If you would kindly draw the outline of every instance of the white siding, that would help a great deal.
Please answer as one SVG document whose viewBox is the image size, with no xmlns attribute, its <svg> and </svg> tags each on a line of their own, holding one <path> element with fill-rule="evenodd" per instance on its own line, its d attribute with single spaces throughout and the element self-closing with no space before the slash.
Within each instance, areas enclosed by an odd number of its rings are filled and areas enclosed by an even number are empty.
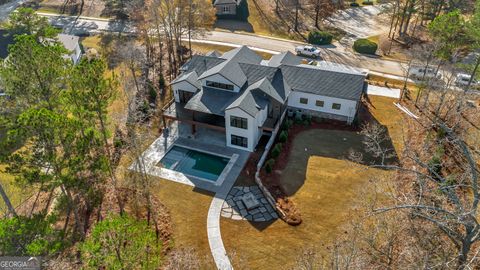
<svg viewBox="0 0 480 270">
<path fill-rule="evenodd" d="M 236 148 L 244 150 L 253 151 L 257 145 L 262 135 L 262 131 L 261 127 L 265 121 L 268 115 L 268 108 L 258 112 L 255 118 L 238 108 L 233 108 L 225 112 L 226 130 L 226 142 L 227 146 Z M 243 129 L 235 127 L 230 126 L 230 116 L 235 116 L 245 118 L 248 120 L 248 129 Z M 248 147 L 246 148 L 241 147 L 231 144 L 231 134 L 247 138 L 248 140 Z"/>
<path fill-rule="evenodd" d="M 172 85 L 172 89 L 174 93 L 174 96 L 175 102 L 180 102 L 178 92 L 178 90 L 181 90 L 190 92 L 195 93 L 198 89 L 188 82 L 186 81 L 182 81 Z"/>
<path fill-rule="evenodd" d="M 351 118 L 355 116 L 357 109 L 357 102 L 352 100 L 343 99 L 323 96 L 295 91 L 291 93 L 288 99 L 288 106 L 296 108 L 304 109 L 326 113 L 339 115 Z M 334 103 L 341 104 L 341 109 L 339 110 L 332 109 L 332 104 Z M 323 107 L 316 106 L 316 100 L 321 100 L 325 102 Z M 308 103 L 304 104 L 300 103 L 300 98 L 308 98 Z"/>
<path fill-rule="evenodd" d="M 257 133 L 258 131 L 257 120 L 242 110 L 238 108 L 233 108 L 225 112 L 226 130 L 226 142 L 227 146 L 244 150 L 253 151 L 256 145 L 257 141 Z M 235 116 L 245 118 L 248 120 L 248 129 L 243 129 L 230 126 L 230 116 Z M 247 138 L 248 140 L 248 146 L 249 147 L 245 148 L 231 144 L 231 134 Z"/>
<path fill-rule="evenodd" d="M 234 86 L 234 90 L 232 91 L 219 89 L 220 91 L 239 92 L 240 90 L 240 88 L 232 82 L 224 77 L 218 74 L 214 74 L 214 75 L 204 78 L 201 80 L 202 86 L 206 86 L 206 80 L 211 81 L 226 84 L 230 84 Z"/>
<path fill-rule="evenodd" d="M 78 63 L 81 57 L 81 49 L 79 44 L 78 43 L 74 51 L 71 56 L 73 63 L 76 64 Z"/>
</svg>

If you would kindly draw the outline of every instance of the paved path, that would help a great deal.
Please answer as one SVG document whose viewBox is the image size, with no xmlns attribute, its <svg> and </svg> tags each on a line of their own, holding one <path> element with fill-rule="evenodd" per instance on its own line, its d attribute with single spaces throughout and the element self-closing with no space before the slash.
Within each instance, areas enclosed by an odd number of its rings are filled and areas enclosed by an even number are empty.
<svg viewBox="0 0 480 270">
<path fill-rule="evenodd" d="M 0 5 L 0 22 L 4 21 L 8 18 L 9 14 L 27 0 L 15 0 L 13 1 L 12 1 L 2 5 Z"/>
<path fill-rule="evenodd" d="M 391 88 L 378 86 L 372 85 L 368 85 L 367 92 L 368 95 L 382 96 L 396 98 L 400 98 L 400 96 L 401 90 L 396 88 Z"/>
</svg>

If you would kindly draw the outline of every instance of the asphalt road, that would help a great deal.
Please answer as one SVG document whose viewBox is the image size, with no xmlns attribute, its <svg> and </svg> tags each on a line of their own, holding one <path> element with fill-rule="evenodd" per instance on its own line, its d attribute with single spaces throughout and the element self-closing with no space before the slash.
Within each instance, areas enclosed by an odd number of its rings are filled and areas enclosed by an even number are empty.
<svg viewBox="0 0 480 270">
<path fill-rule="evenodd" d="M 405 65 L 399 62 L 381 59 L 377 57 L 370 57 L 358 54 L 348 50 L 339 44 L 321 47 L 323 60 L 348 65 L 373 71 L 401 76 L 404 76 Z M 40 15 L 48 17 L 50 21 L 54 26 L 63 28 L 64 32 L 78 35 L 105 32 L 113 32 L 134 33 L 135 29 L 125 22 L 111 20 L 99 18 L 67 16 L 47 13 L 39 13 Z M 241 33 L 222 31 L 212 31 L 202 36 L 195 37 L 196 40 L 203 41 L 218 42 L 224 45 L 247 45 L 261 50 L 273 52 L 294 51 L 295 46 L 302 44 L 295 41 Z"/>
</svg>

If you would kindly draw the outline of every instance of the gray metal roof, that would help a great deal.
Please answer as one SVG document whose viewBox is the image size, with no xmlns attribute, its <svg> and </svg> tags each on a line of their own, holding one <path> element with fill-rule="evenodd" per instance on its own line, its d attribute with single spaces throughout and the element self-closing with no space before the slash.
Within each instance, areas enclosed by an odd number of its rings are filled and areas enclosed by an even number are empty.
<svg viewBox="0 0 480 270">
<path fill-rule="evenodd" d="M 185 107 L 187 109 L 224 116 L 226 109 L 239 108 L 253 116 L 267 105 L 269 98 L 283 104 L 287 99 L 291 91 L 296 91 L 352 100 L 359 100 L 364 88 L 365 74 L 353 69 L 348 69 L 335 65 L 325 65 L 318 67 L 303 65 L 291 65 L 298 63 L 296 56 L 290 53 L 285 53 L 271 59 L 273 65 L 281 64 L 277 67 L 261 65 L 261 57 L 247 47 L 243 46 L 223 54 L 221 58 L 208 56 L 195 56 L 181 68 L 185 72 L 171 83 L 175 83 L 184 80 L 193 84 L 196 80 L 196 85 L 200 90 L 190 100 Z M 220 74 L 241 88 L 239 93 L 200 86 L 200 79 L 210 76 L 216 74 Z"/>
<path fill-rule="evenodd" d="M 183 73 L 172 81 L 171 84 L 175 84 L 180 82 L 185 81 L 189 82 L 193 86 L 199 89 L 200 89 L 201 85 L 201 84 L 195 71 L 192 71 L 187 73 L 188 72 Z"/>
<path fill-rule="evenodd" d="M 216 0 L 213 5 L 229 4 L 236 4 L 238 5 L 241 1 L 242 0 Z"/>
<path fill-rule="evenodd" d="M 232 60 L 243 63 L 258 64 L 263 60 L 262 57 L 246 46 L 243 46 L 239 47 L 224 53 L 221 57 L 221 58 L 229 60 Z"/>
<path fill-rule="evenodd" d="M 320 95 L 353 100 L 359 100 L 363 91 L 365 79 L 365 75 L 346 73 L 296 66 L 281 65 L 280 68 L 285 77 L 288 84 L 292 89 L 292 91 L 296 91 Z"/>
<path fill-rule="evenodd" d="M 213 50 L 205 54 L 205 56 L 214 57 L 221 57 L 222 54 L 219 52 L 215 50 Z"/>
<path fill-rule="evenodd" d="M 207 87 L 202 87 L 202 89 L 198 92 L 189 100 L 185 106 L 186 109 L 217 115 L 224 116 L 226 108 L 242 94 L 232 92 L 215 89 Z"/>
<path fill-rule="evenodd" d="M 217 58 L 218 57 L 213 57 L 198 55 L 194 55 L 191 59 L 180 68 L 183 72 L 187 72 L 195 71 L 198 75 L 203 73 L 207 70 L 212 68 L 217 65 L 225 61 L 225 59 Z"/>
<path fill-rule="evenodd" d="M 283 64 L 288 65 L 298 65 L 302 63 L 302 59 L 289 51 L 278 54 L 274 55 L 273 55 L 268 62 L 268 66 L 275 67 L 277 67 Z"/>
</svg>

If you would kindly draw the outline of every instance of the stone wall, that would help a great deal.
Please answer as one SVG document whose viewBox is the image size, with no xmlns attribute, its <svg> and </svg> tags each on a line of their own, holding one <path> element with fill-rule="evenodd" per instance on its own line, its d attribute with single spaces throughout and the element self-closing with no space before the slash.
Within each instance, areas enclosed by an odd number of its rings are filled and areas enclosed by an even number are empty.
<svg viewBox="0 0 480 270">
<path fill-rule="evenodd" d="M 272 133 L 272 134 L 265 148 L 264 152 L 259 161 L 257 165 L 257 169 L 255 175 L 255 181 L 258 186 L 268 201 L 272 206 L 276 210 L 280 217 L 285 217 L 285 213 L 281 209 L 277 207 L 276 202 L 274 198 L 271 194 L 269 190 L 264 186 L 260 177 L 260 172 L 276 139 L 278 132 L 283 121 L 286 115 L 286 110 L 285 110 Z"/>
</svg>

